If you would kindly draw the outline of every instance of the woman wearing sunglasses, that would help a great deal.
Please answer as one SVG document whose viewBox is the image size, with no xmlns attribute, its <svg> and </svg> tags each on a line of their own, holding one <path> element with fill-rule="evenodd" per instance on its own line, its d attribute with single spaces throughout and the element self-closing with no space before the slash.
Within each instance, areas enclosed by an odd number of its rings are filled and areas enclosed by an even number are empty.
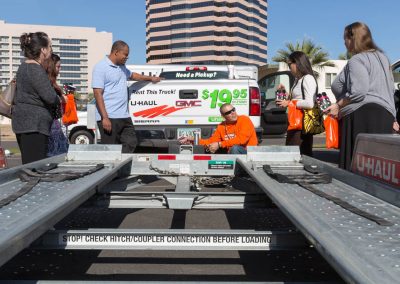
<svg viewBox="0 0 400 284">
<path fill-rule="evenodd" d="M 225 120 L 218 125 L 216 130 L 209 139 L 200 139 L 199 144 L 204 146 L 206 150 L 212 153 L 221 152 L 226 152 L 230 154 L 247 154 L 247 146 L 257 146 L 258 141 L 254 126 L 249 117 L 245 115 L 238 115 L 236 112 L 236 108 L 229 104 L 223 104 L 220 108 L 221 115 Z M 180 139 L 180 144 L 186 144 L 193 143 L 193 137 L 187 137 Z"/>
<path fill-rule="evenodd" d="M 312 109 L 316 98 L 317 85 L 312 68 L 311 64 L 307 56 L 302 51 L 296 51 L 289 55 L 287 63 L 291 72 L 295 78 L 294 86 L 293 86 L 289 95 L 291 100 L 297 100 L 296 107 L 300 109 Z M 305 155 L 312 156 L 313 139 L 313 135 L 303 133 L 302 130 L 287 130 L 286 145 L 298 145 L 300 148 L 300 153 Z M 289 100 L 276 100 L 276 105 L 287 108 Z M 278 89 L 284 89 L 284 85 L 280 85 Z M 302 87 L 304 91 L 304 98 L 303 100 Z"/>
</svg>

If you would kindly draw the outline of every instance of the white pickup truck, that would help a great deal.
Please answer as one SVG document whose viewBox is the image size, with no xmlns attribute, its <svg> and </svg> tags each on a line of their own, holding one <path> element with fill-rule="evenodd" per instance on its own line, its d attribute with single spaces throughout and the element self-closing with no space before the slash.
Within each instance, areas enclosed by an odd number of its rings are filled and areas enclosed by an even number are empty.
<svg viewBox="0 0 400 284">
<path fill-rule="evenodd" d="M 261 140 L 262 130 L 260 124 L 261 102 L 259 88 L 257 82 L 258 72 L 257 67 L 253 66 L 216 65 L 198 66 L 172 65 L 145 65 L 143 66 L 126 66 L 133 71 L 139 73 L 161 76 L 165 79 L 155 85 L 149 82 L 138 82 L 132 81 L 128 82 L 129 110 L 139 141 L 139 146 L 167 148 L 169 142 L 177 139 L 180 131 L 199 129 L 203 138 L 208 138 L 216 127 L 222 120 L 218 108 L 224 103 L 231 103 L 236 107 L 238 114 L 248 115 L 254 124 L 259 140 Z M 79 123 L 69 126 L 69 139 L 72 144 L 90 144 L 94 142 L 94 131 L 86 127 L 86 112 L 79 112 Z"/>
</svg>

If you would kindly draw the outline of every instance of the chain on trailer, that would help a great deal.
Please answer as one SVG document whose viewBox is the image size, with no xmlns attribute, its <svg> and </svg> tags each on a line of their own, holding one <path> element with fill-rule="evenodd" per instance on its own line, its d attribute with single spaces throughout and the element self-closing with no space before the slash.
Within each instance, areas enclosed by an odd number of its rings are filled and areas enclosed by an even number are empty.
<svg viewBox="0 0 400 284">
<path fill-rule="evenodd" d="M 208 177 L 192 176 L 191 179 L 192 183 L 198 188 L 201 184 L 203 186 L 207 186 L 224 185 L 229 186 L 232 181 L 234 177 L 233 176 L 213 177 Z M 169 175 L 173 176 L 186 175 L 190 175 L 188 174 L 181 174 L 177 172 L 169 170 L 164 170 L 156 167 L 150 164 L 149 169 L 154 171 L 163 175 Z"/>
</svg>

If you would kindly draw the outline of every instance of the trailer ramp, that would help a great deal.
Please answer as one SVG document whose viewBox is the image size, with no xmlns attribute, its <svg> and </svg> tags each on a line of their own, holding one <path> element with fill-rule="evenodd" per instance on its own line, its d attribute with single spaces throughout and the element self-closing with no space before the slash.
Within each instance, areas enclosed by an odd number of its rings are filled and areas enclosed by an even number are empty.
<svg viewBox="0 0 400 284">
<path fill-rule="evenodd" d="M 115 178 L 123 167 L 131 162 L 130 158 L 121 159 L 121 146 L 110 146 L 98 145 L 91 150 L 93 155 L 102 153 L 104 167 L 98 171 L 78 179 L 60 182 L 39 182 L 28 192 L 0 208 L 0 266 L 6 262 L 19 252 L 30 245 L 36 239 L 94 194 L 98 188 L 103 186 Z M 27 183 L 21 181 L 18 177 L 22 169 L 41 168 L 52 163 L 58 163 L 58 168 L 52 171 L 64 172 L 71 171 L 81 172 L 95 167 L 100 161 L 92 161 L 88 160 L 84 162 L 66 161 L 65 156 L 61 155 L 7 170 L 0 173 L 0 199 L 4 199 L 16 193 Z M 70 145 L 71 149 L 79 148 L 79 145 Z M 104 156 L 104 151 L 109 151 Z"/>
<path fill-rule="evenodd" d="M 188 196 L 193 196 L 194 201 L 201 192 L 192 192 L 188 183 L 190 176 L 195 180 L 203 176 L 231 176 L 241 168 L 248 173 L 261 189 L 280 209 L 340 274 L 349 283 L 397 283 L 400 276 L 399 256 L 400 234 L 398 222 L 400 215 L 398 207 L 365 192 L 355 184 L 349 185 L 348 180 L 364 180 L 364 178 L 338 169 L 308 157 L 301 157 L 296 147 L 271 146 L 267 147 L 249 147 L 247 155 L 227 156 L 197 155 L 126 154 L 98 152 L 90 150 L 93 146 L 82 147 L 68 154 L 70 166 L 93 164 L 108 157 L 109 161 L 131 159 L 132 163 L 120 170 L 128 174 L 155 175 L 175 179 L 177 185 L 175 195 L 169 192 L 164 197 L 167 201 L 173 199 L 173 208 L 188 210 L 190 206 L 196 206 L 195 202 L 187 202 Z M 51 231 L 43 236 L 44 246 L 57 247 L 65 249 L 116 249 L 117 243 L 80 243 L 80 236 L 90 236 L 89 240 L 104 239 L 120 240 L 115 235 L 135 238 L 140 235 L 153 238 L 174 235 L 192 239 L 194 236 L 206 239 L 212 236 L 229 236 L 241 239 L 244 235 L 250 234 L 262 236 L 267 240 L 273 240 L 276 235 L 276 244 L 281 244 L 290 249 L 297 244 L 293 240 L 299 241 L 297 245 L 301 250 L 305 247 L 304 243 L 293 234 L 280 233 L 281 239 L 274 231 L 269 239 L 268 232 L 230 231 L 215 230 L 205 231 L 172 230 L 168 229 L 156 230 L 107 230 L 89 229 L 85 227 L 84 230 Z M 269 176 L 265 171 L 265 165 L 269 165 L 274 172 L 289 176 L 304 174 L 304 166 L 317 166 L 330 174 L 333 180 L 329 183 L 314 185 L 318 190 L 345 202 L 362 211 L 381 218 L 389 223 L 385 227 L 363 216 L 354 213 L 319 195 L 297 184 L 281 183 Z M 124 250 L 155 249 L 143 242 L 141 246 L 126 246 L 118 248 Z M 123 205 L 129 208 L 139 208 L 140 204 L 135 199 L 131 205 L 127 199 Z M 243 244 L 232 246 L 224 244 L 223 250 L 235 249 L 244 250 Z M 171 249 L 170 244 L 160 242 L 157 249 Z M 253 250 L 260 250 L 259 243 L 252 243 L 246 249 Z M 203 243 L 199 250 L 210 249 L 213 243 Z M 264 245 L 262 249 L 275 249 L 270 241 Z M 174 250 L 187 250 L 187 247 L 175 245 Z M 64 236 L 68 240 L 60 245 L 60 236 Z M 232 196 L 221 197 L 219 206 L 223 205 L 223 198 L 232 198 Z M 378 183 L 374 189 L 378 196 L 380 191 Z M 170 201 L 156 206 L 171 206 Z M 363 183 L 374 184 L 370 179 Z M 96 178 L 103 177 L 99 172 Z M 99 186 L 107 182 L 103 180 Z M 197 245 L 190 248 L 195 250 Z"/>
<path fill-rule="evenodd" d="M 247 172 L 272 200 L 340 274 L 347 281 L 351 283 L 397 283 L 400 278 L 400 208 L 367 193 L 344 182 L 353 178 L 360 180 L 366 179 L 370 185 L 376 182 L 371 180 L 337 168 L 308 157 L 304 157 L 302 163 L 293 162 L 284 164 L 270 162 L 269 166 L 277 173 L 289 176 L 305 174 L 304 165 L 313 165 L 318 166 L 331 174 L 333 179 L 331 183 L 313 185 L 317 190 L 335 198 L 367 214 L 380 218 L 385 221 L 382 225 L 360 214 L 356 214 L 332 201 L 317 194 L 298 184 L 280 183 L 265 172 L 266 159 L 262 158 L 268 156 L 268 149 L 259 148 L 253 152 L 250 151 L 246 158 L 238 158 L 237 163 L 244 168 Z M 399 200 L 400 193 L 397 188 L 397 192 L 392 190 L 393 200 Z M 375 188 L 375 193 L 379 196 L 379 183 Z M 359 184 L 365 184 L 365 180 Z M 385 190 L 384 186 L 381 190 Z"/>
</svg>

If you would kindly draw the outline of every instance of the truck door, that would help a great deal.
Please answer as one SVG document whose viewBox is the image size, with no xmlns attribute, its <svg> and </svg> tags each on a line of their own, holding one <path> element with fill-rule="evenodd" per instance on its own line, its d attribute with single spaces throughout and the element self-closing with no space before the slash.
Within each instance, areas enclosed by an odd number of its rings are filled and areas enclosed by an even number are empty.
<svg viewBox="0 0 400 284">
<path fill-rule="evenodd" d="M 286 109 L 280 108 L 275 104 L 275 95 L 277 88 L 279 84 L 283 84 L 288 92 L 289 91 L 294 82 L 294 78 L 292 74 L 288 71 L 284 71 L 282 72 L 276 72 L 268 75 L 258 81 L 262 98 L 261 123 L 265 134 L 272 134 L 277 135 L 284 134 L 287 129 L 287 120 Z"/>
</svg>

